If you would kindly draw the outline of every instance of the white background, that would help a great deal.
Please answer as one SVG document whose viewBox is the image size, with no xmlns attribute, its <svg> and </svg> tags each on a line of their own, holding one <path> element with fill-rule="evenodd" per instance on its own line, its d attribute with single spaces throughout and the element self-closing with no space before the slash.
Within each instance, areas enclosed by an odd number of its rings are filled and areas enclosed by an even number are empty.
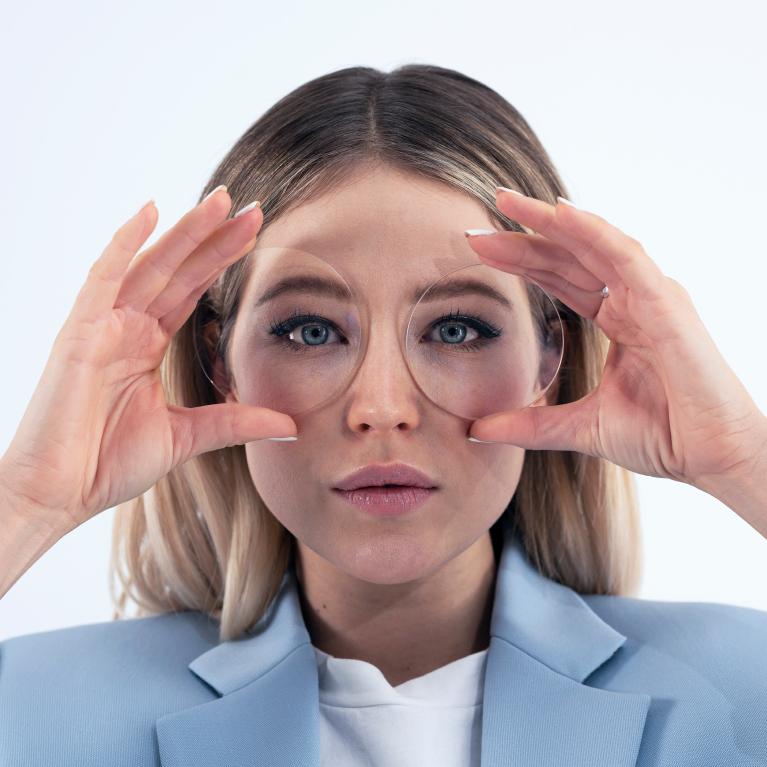
<svg viewBox="0 0 767 767">
<path fill-rule="evenodd" d="M 505 2 L 456 4 L 425 2 L 356 3 L 328 0 L 322 3 L 183 2 L 114 4 L 91 2 L 12 3 L 4 11 L 0 34 L 0 67 L 4 118 L 0 124 L 0 154 L 3 166 L 0 324 L 3 328 L 0 454 L 7 448 L 42 370 L 52 343 L 90 267 L 117 227 L 151 197 L 155 198 L 161 216 L 150 245 L 192 205 L 216 164 L 242 132 L 279 98 L 309 79 L 346 66 L 365 65 L 387 70 L 411 61 L 455 68 L 492 86 L 522 112 L 547 148 L 577 204 L 593 210 L 641 241 L 662 270 L 686 286 L 717 345 L 763 411 L 767 412 L 767 366 L 762 307 L 767 255 L 764 234 L 767 165 L 766 12 L 758 2 L 694 3 Z M 644 598 L 724 602 L 767 609 L 767 541 L 731 510 L 702 491 L 668 480 L 638 476 L 645 546 Z M 110 619 L 107 570 L 113 509 L 106 511 L 63 538 L 23 575 L 0 602 L 0 638 Z"/>
</svg>

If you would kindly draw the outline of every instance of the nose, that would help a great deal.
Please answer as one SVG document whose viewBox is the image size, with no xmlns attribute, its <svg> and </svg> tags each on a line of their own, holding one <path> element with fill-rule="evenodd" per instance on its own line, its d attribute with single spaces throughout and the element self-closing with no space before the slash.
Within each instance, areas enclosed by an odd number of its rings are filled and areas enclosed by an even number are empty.
<svg viewBox="0 0 767 767">
<path fill-rule="evenodd" d="M 394 430 L 409 431 L 416 428 L 420 422 L 420 400 L 422 396 L 413 379 L 404 357 L 404 352 L 393 328 L 388 328 L 378 333 L 371 333 L 364 358 L 347 392 L 347 404 L 345 416 L 349 429 L 356 433 L 372 431 L 387 435 Z"/>
</svg>

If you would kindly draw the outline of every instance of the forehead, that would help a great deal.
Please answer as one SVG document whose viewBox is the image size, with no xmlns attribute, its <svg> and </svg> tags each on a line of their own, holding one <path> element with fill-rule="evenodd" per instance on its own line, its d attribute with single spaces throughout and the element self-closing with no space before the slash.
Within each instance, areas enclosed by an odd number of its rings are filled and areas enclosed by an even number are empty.
<svg viewBox="0 0 767 767">
<path fill-rule="evenodd" d="M 350 176 L 341 185 L 287 211 L 261 231 L 254 252 L 252 277 L 257 277 L 258 249 L 288 248 L 306 252 L 319 257 L 338 270 L 351 282 L 369 278 L 372 268 L 380 280 L 400 284 L 418 279 L 436 279 L 454 268 L 478 262 L 477 256 L 469 246 L 463 229 L 496 226 L 485 207 L 466 193 L 439 182 L 388 168 L 366 169 Z"/>
</svg>

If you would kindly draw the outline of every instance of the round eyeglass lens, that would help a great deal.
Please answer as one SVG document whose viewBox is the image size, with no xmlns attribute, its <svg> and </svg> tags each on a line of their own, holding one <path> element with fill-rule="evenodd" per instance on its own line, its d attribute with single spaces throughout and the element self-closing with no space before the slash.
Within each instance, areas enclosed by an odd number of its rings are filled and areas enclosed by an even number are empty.
<svg viewBox="0 0 767 767">
<path fill-rule="evenodd" d="M 357 365 L 362 342 L 362 322 L 351 288 L 341 274 L 324 260 L 304 250 L 280 247 L 262 247 L 253 251 L 252 298 L 247 306 L 239 308 L 245 315 L 240 343 L 246 353 L 239 355 L 244 369 L 237 371 L 236 383 L 241 401 L 296 416 L 318 408 L 338 396 L 346 387 Z M 221 392 L 206 372 L 207 379 Z"/>
<path fill-rule="evenodd" d="M 456 415 L 472 420 L 505 410 L 524 408 L 538 402 L 555 379 L 560 367 L 564 349 L 562 320 L 552 299 L 544 289 L 532 280 L 508 273 L 482 263 L 459 267 L 432 284 L 423 293 L 411 311 L 406 334 L 406 358 L 414 379 L 427 397 L 440 407 Z"/>
</svg>

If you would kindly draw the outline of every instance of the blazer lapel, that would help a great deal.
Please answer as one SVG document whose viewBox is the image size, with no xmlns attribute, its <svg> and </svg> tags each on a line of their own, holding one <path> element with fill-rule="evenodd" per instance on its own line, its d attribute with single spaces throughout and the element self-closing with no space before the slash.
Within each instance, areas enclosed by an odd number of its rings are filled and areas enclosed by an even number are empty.
<svg viewBox="0 0 767 767">
<path fill-rule="evenodd" d="M 497 577 L 484 684 L 481 767 L 563 765 L 570 767 L 609 765 L 613 767 L 635 767 L 651 695 L 610 691 L 584 685 L 585 678 L 611 657 L 627 638 L 604 622 L 575 591 L 541 575 L 528 558 L 521 543 L 506 524 L 504 546 Z"/>
<path fill-rule="evenodd" d="M 541 575 L 529 560 L 518 538 L 506 523 L 504 546 L 498 567 L 484 684 L 481 767 L 539 767 L 543 765 L 634 767 L 651 698 L 646 694 L 610 691 L 584 685 L 583 681 L 617 651 L 627 638 L 602 621 L 576 592 Z M 265 614 L 245 638 L 223 642 L 191 661 L 188 668 L 222 697 L 158 718 L 156 725 L 162 767 L 238 767 L 245 764 L 260 767 L 320 767 L 318 674 L 313 647 L 302 616 L 295 573 L 291 565 L 285 573 L 279 592 Z"/>
<path fill-rule="evenodd" d="M 263 617 L 245 638 L 221 643 L 200 655 L 189 664 L 189 669 L 223 697 L 160 717 L 156 722 L 157 734 L 162 767 L 237 767 L 241 766 L 316 767 L 320 766 L 318 676 L 314 651 L 302 617 L 294 571 L 288 567 L 278 594 Z"/>
</svg>

